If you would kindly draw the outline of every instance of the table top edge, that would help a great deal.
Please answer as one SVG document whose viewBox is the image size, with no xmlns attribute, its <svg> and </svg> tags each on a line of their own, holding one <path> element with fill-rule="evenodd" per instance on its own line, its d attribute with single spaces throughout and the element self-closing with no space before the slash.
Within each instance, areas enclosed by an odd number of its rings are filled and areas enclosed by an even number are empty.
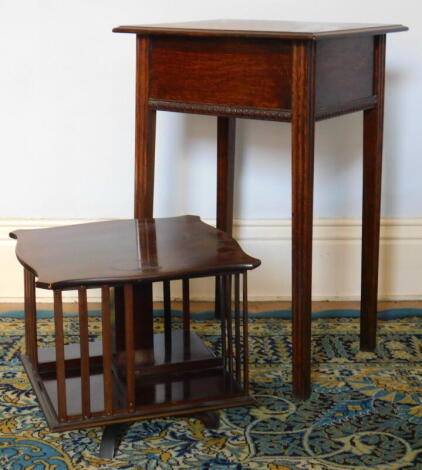
<svg viewBox="0 0 422 470">
<path fill-rule="evenodd" d="M 121 33 L 129 33 L 146 36 L 154 36 L 158 35 L 171 36 L 215 37 L 234 37 L 266 38 L 315 40 L 327 38 L 331 38 L 360 35 L 375 35 L 406 31 L 410 28 L 401 24 L 390 24 L 368 25 L 363 24 L 359 27 L 355 24 L 351 24 L 350 28 L 336 29 L 333 23 L 333 29 L 329 29 L 322 31 L 309 31 L 249 29 L 240 29 L 197 27 L 196 28 L 193 21 L 191 27 L 182 27 L 160 24 L 152 25 L 123 25 L 113 28 L 112 32 Z"/>
</svg>

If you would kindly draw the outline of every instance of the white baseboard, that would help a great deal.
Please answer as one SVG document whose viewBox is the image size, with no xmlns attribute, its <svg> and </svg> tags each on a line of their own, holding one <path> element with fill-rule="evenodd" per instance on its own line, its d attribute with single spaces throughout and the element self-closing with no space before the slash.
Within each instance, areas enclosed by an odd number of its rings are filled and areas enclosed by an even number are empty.
<svg viewBox="0 0 422 470">
<path fill-rule="evenodd" d="M 315 219 L 314 227 L 313 300 L 357 300 L 360 295 L 360 283 L 361 223 L 360 219 Z M 249 289 L 249 300 L 289 300 L 291 285 L 291 221 L 282 219 L 235 220 L 234 234 L 246 252 L 262 260 L 262 265 L 250 274 Z M 383 219 L 381 225 L 379 298 L 383 300 L 411 300 L 422 299 L 422 219 Z M 63 219 L 0 219 L 0 302 L 22 302 L 23 296 L 22 269 L 16 259 L 14 252 L 15 241 L 8 237 L 9 232 L 16 229 L 29 229 L 88 222 L 93 220 Z M 192 298 L 196 300 L 210 300 L 213 292 L 213 283 L 202 279 L 192 282 Z M 50 292 L 39 289 L 37 295 L 38 300 L 48 302 L 53 300 Z M 65 292 L 64 299 L 69 302 L 76 301 L 75 292 Z M 99 292 L 94 290 L 90 294 L 90 301 L 99 301 Z M 180 296 L 179 286 L 175 283 L 172 292 L 176 298 Z M 158 288 L 155 293 L 156 299 L 161 298 Z"/>
</svg>

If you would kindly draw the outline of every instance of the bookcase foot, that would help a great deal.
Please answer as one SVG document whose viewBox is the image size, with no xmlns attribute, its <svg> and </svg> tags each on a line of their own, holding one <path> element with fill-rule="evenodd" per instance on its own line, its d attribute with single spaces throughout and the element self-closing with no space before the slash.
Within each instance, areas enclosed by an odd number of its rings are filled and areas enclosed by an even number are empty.
<svg viewBox="0 0 422 470">
<path fill-rule="evenodd" d="M 109 425 L 105 426 L 102 436 L 99 455 L 101 459 L 105 459 L 109 460 L 113 459 L 116 453 L 122 437 L 125 432 L 129 426 L 129 423 L 116 423 Z"/>
<path fill-rule="evenodd" d="M 220 421 L 219 413 L 216 411 L 206 411 L 202 412 L 198 412 L 193 415 L 194 417 L 195 418 L 202 422 L 202 423 L 206 428 L 211 429 L 217 429 L 219 425 Z"/>
</svg>

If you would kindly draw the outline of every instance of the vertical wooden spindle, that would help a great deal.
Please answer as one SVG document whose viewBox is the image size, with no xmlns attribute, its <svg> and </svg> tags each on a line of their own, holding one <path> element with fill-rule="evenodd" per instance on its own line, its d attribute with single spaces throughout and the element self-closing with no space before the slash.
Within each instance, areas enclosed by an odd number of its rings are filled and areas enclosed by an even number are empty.
<svg viewBox="0 0 422 470">
<path fill-rule="evenodd" d="M 60 422 L 65 422 L 67 417 L 66 396 L 66 387 L 65 364 L 64 339 L 63 320 L 62 298 L 62 294 L 61 290 L 54 290 L 54 310 L 55 332 L 56 369 L 58 412 L 58 418 Z"/>
<path fill-rule="evenodd" d="M 164 384 L 164 388 L 165 400 L 166 402 L 170 402 L 172 399 L 172 384 L 168 379 Z"/>
<path fill-rule="evenodd" d="M 191 350 L 190 349 L 190 290 L 189 279 L 182 279 L 182 291 L 183 313 L 183 326 L 184 348 L 184 359 L 190 359 Z M 190 380 L 182 380 L 183 394 L 183 399 L 188 400 L 191 395 L 190 388 Z"/>
<path fill-rule="evenodd" d="M 82 414 L 84 418 L 89 418 L 91 414 L 90 393 L 90 371 L 89 348 L 88 321 L 87 300 L 87 288 L 83 286 L 78 288 L 79 314 L 80 344 L 81 385 L 82 407 Z"/>
<path fill-rule="evenodd" d="M 248 394 L 249 388 L 249 354 L 248 331 L 248 310 L 247 287 L 247 274 L 246 270 L 243 274 L 243 294 L 242 298 L 243 304 L 243 376 L 244 392 Z"/>
<path fill-rule="evenodd" d="M 224 291 L 225 298 L 225 303 L 226 305 L 225 310 L 227 326 L 228 355 L 228 370 L 230 375 L 233 376 L 233 330 L 232 326 L 231 305 L 231 275 L 225 275 L 225 293 Z"/>
<path fill-rule="evenodd" d="M 218 281 L 217 281 L 219 288 L 220 294 L 219 298 L 220 308 L 221 336 L 221 354 L 223 363 L 224 371 L 225 371 L 227 366 L 226 345 L 226 313 L 225 315 L 226 304 L 225 279 L 222 275 L 217 277 Z"/>
<path fill-rule="evenodd" d="M 164 326 L 165 352 L 165 362 L 171 362 L 172 340 L 172 336 L 171 313 L 171 300 L 170 281 L 163 281 L 163 294 Z"/>
<path fill-rule="evenodd" d="M 114 320 L 113 331 L 114 335 L 115 351 L 118 353 L 123 352 L 125 348 L 125 335 L 124 312 L 124 290 L 123 286 L 115 286 L 113 290 L 114 292 Z"/>
<path fill-rule="evenodd" d="M 32 272 L 25 268 L 24 271 L 24 298 L 25 320 L 25 351 L 31 362 L 34 368 L 37 368 L 38 360 L 37 342 L 36 319 L 36 305 L 35 282 L 35 277 Z"/>
<path fill-rule="evenodd" d="M 134 300 L 133 285 L 129 284 L 125 284 L 124 288 L 125 304 L 125 322 L 126 328 L 125 333 L 126 355 L 126 373 L 127 395 L 127 404 L 129 413 L 135 411 L 135 379 L 134 366 L 135 362 L 134 339 Z"/>
<path fill-rule="evenodd" d="M 237 272 L 235 275 L 235 290 L 234 308 L 235 312 L 235 339 L 236 361 L 235 359 L 236 367 L 236 380 L 240 385 L 241 375 L 241 349 L 240 326 L 240 276 Z"/>
<path fill-rule="evenodd" d="M 107 415 L 111 415 L 113 411 L 112 394 L 112 388 L 113 384 L 112 375 L 112 339 L 110 311 L 110 288 L 107 286 L 102 286 L 101 290 L 102 296 L 102 339 L 103 361 L 104 404 L 104 408 Z"/>
<path fill-rule="evenodd" d="M 190 352 L 191 354 L 190 347 L 190 298 L 189 279 L 182 279 L 183 303 L 183 325 L 184 347 L 184 355 L 185 359 L 190 358 Z"/>
</svg>

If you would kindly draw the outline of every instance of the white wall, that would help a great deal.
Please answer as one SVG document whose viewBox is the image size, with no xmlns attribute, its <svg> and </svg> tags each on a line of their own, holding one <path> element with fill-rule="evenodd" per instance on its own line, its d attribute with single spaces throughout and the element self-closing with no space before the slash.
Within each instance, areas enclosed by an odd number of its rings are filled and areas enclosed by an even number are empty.
<svg viewBox="0 0 422 470">
<path fill-rule="evenodd" d="M 325 1 L 215 0 L 209 2 L 188 0 L 169 1 L 95 0 L 0 0 L 0 52 L 2 72 L 0 76 L 0 151 L 3 176 L 0 187 L 0 214 L 4 217 L 124 217 L 132 215 L 134 100 L 134 36 L 111 33 L 112 27 L 120 24 L 141 23 L 225 17 L 400 23 L 410 26 L 410 32 L 388 35 L 383 214 L 388 217 L 417 217 L 421 216 L 422 128 L 419 117 L 422 100 L 422 10 L 418 0 Z M 160 113 L 158 124 L 156 215 L 190 212 L 209 217 L 214 216 L 215 118 Z M 290 216 L 290 144 L 288 124 L 239 120 L 236 216 L 244 218 L 281 218 Z M 361 114 L 356 114 L 319 123 L 317 129 L 315 217 L 360 217 L 361 195 Z"/>
<path fill-rule="evenodd" d="M 422 128 L 419 116 L 422 103 L 422 9 L 418 0 L 364 0 L 345 1 L 319 0 L 213 0 L 208 2 L 188 0 L 167 1 L 101 0 L 0 0 L 0 157 L 1 161 L 0 216 L 7 219 L 132 217 L 133 199 L 134 89 L 135 41 L 133 35 L 113 34 L 111 28 L 121 24 L 149 23 L 214 18 L 248 18 L 323 21 L 401 23 L 410 26 L 410 33 L 389 34 L 387 44 L 387 71 L 384 168 L 382 213 L 385 218 L 421 218 L 422 184 Z M 215 212 L 215 118 L 211 117 L 159 113 L 157 131 L 156 216 L 191 213 L 212 219 Z M 290 128 L 288 124 L 238 120 L 235 216 L 240 219 L 281 219 L 290 218 Z M 361 213 L 361 113 L 317 123 L 315 190 L 315 218 L 359 219 Z M 336 295 L 328 290 L 324 295 Z"/>
</svg>

